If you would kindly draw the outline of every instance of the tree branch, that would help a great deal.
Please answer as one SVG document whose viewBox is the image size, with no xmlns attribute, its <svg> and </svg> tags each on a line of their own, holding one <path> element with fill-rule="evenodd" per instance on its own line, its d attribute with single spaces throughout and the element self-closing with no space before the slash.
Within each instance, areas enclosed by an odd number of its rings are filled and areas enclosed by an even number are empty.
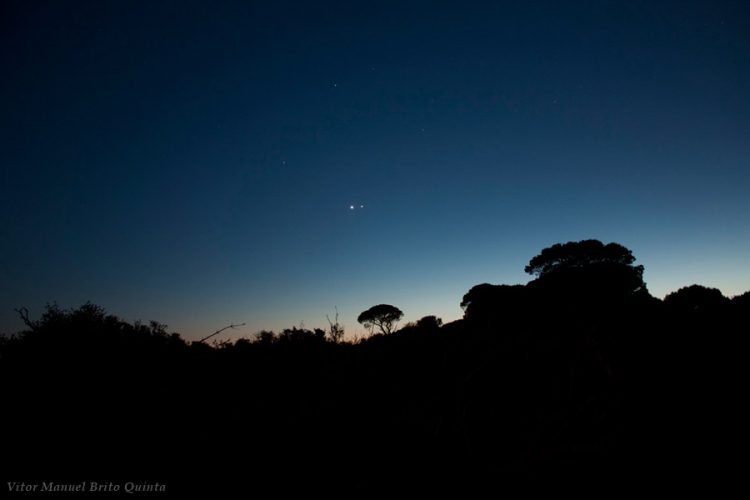
<svg viewBox="0 0 750 500">
<path fill-rule="evenodd" d="M 29 310 L 25 307 L 15 309 L 16 313 L 17 312 L 24 323 L 32 331 L 36 330 L 36 324 L 29 317 Z"/>
<path fill-rule="evenodd" d="M 245 326 L 246 323 L 242 322 L 244 323 L 238 324 L 231 324 L 218 330 L 211 334 L 199 340 L 198 342 L 203 342 L 220 333 L 228 329 L 234 329 L 239 326 Z"/>
</svg>

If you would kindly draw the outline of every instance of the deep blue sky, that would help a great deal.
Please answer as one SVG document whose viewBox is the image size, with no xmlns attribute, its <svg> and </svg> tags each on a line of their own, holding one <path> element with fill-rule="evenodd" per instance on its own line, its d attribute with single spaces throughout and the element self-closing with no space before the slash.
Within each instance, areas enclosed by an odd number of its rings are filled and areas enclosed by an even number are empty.
<svg viewBox="0 0 750 500">
<path fill-rule="evenodd" d="M 13 332 L 21 327 L 12 308 L 27 306 L 35 316 L 49 300 L 68 308 L 90 300 L 127 319 L 157 319 L 192 339 L 233 322 L 248 322 L 241 334 L 296 325 L 323 326 L 336 305 L 349 334 L 363 331 L 354 318 L 365 308 L 383 301 L 401 307 L 410 321 L 430 313 L 456 320 L 462 295 L 478 282 L 525 283 L 524 264 L 543 248 L 554 243 L 591 238 L 618 242 L 633 250 L 654 296 L 694 283 L 718 287 L 728 296 L 750 289 L 750 3 L 743 1 L 398 2 L 30 1 L 2 2 L 0 17 L 0 331 Z"/>
</svg>

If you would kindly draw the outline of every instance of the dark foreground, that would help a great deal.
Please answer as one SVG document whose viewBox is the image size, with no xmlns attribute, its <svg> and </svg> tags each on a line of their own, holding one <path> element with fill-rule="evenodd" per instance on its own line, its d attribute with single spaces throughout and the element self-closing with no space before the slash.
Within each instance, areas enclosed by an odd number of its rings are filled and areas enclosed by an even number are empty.
<svg viewBox="0 0 750 500">
<path fill-rule="evenodd" d="M 541 311 L 515 310 L 448 324 L 409 326 L 389 336 L 377 335 L 356 345 L 329 343 L 321 333 L 294 329 L 276 337 L 213 348 L 168 335 L 157 325 L 133 327 L 88 306 L 75 311 L 59 311 L 37 323 L 35 329 L 3 345 L 0 368 L 3 382 L 3 480 L 42 487 L 84 483 L 84 488 L 120 485 L 120 489 L 158 485 L 171 494 L 288 493 L 393 494 L 397 492 L 474 494 L 542 489 L 612 492 L 662 489 L 668 491 L 723 487 L 731 478 L 739 415 L 741 364 L 735 363 L 747 325 L 745 311 L 730 304 L 710 309 L 675 310 L 654 299 L 641 297 L 615 304 L 573 307 L 569 304 L 546 304 Z"/>
</svg>

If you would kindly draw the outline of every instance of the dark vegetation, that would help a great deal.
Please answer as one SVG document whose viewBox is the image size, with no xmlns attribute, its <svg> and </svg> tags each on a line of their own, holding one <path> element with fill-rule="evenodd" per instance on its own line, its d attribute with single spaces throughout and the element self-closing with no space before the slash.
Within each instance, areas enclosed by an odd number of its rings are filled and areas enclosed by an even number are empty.
<svg viewBox="0 0 750 500">
<path fill-rule="evenodd" d="M 391 496 L 402 493 L 498 496 L 515 489 L 591 490 L 600 494 L 687 491 L 704 485 L 716 490 L 738 471 L 732 447 L 742 448 L 738 437 L 744 397 L 742 350 L 750 316 L 750 294 L 728 299 L 720 291 L 696 285 L 678 290 L 661 301 L 651 296 L 628 248 L 591 240 L 552 246 L 533 258 L 525 270 L 537 277 L 526 285 L 476 285 L 463 296 L 464 319 L 447 324 L 432 315 L 393 331 L 403 313 L 392 305 L 376 305 L 358 318 L 381 331 L 357 342 L 345 342 L 337 317 L 326 330 L 295 328 L 231 342 L 188 343 L 159 323 L 129 324 L 88 303 L 73 311 L 50 306 L 36 321 L 20 310 L 28 328 L 0 344 L 0 378 L 3 387 L 2 444 L 3 480 L 110 481 L 158 481 L 169 484 L 170 492 L 196 493 L 211 497 L 230 492 L 339 493 L 356 498 L 367 492 Z"/>
</svg>

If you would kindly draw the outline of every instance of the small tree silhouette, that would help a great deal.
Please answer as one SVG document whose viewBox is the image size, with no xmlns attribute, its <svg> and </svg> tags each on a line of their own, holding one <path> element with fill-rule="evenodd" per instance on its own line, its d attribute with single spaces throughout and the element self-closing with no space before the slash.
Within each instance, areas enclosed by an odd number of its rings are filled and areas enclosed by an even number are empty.
<svg viewBox="0 0 750 500">
<path fill-rule="evenodd" d="M 327 314 L 326 318 L 329 324 L 329 328 L 328 333 L 330 337 L 332 342 L 339 343 L 343 339 L 344 333 L 344 328 L 339 322 L 339 314 L 337 309 L 335 306 L 335 320 L 332 322 Z"/>
<path fill-rule="evenodd" d="M 403 317 L 403 312 L 395 306 L 384 304 L 379 304 L 363 312 L 358 316 L 357 321 L 366 328 L 370 329 L 377 326 L 383 334 L 390 334 L 399 320 Z"/>
</svg>

